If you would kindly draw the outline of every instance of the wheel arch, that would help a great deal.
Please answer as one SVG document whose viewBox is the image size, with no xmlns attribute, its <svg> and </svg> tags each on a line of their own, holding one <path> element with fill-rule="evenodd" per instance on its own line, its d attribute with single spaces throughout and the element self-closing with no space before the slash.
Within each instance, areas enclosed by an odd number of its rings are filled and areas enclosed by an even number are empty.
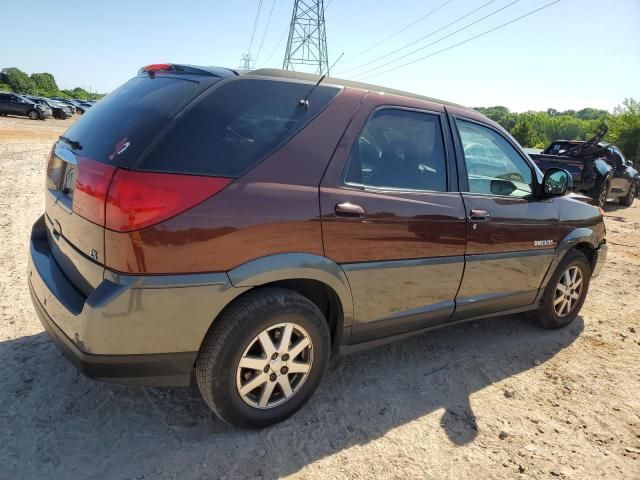
<svg viewBox="0 0 640 480">
<path fill-rule="evenodd" d="M 557 267 L 570 250 L 577 249 L 585 253 L 592 269 L 597 259 L 595 253 L 600 245 L 596 234 L 592 229 L 583 227 L 575 229 L 565 236 L 559 243 L 554 257 L 550 265 L 540 288 L 540 292 L 538 297 L 541 297 L 542 293 L 553 275 Z"/>
<path fill-rule="evenodd" d="M 327 319 L 332 335 L 333 351 L 337 351 L 353 322 L 354 310 L 351 290 L 345 273 L 338 264 L 323 256 L 303 253 L 285 253 L 272 255 L 253 260 L 237 267 L 227 273 L 233 287 L 248 288 L 246 293 L 255 289 L 270 286 L 277 286 L 296 291 L 310 300 L 323 312 Z"/>
</svg>

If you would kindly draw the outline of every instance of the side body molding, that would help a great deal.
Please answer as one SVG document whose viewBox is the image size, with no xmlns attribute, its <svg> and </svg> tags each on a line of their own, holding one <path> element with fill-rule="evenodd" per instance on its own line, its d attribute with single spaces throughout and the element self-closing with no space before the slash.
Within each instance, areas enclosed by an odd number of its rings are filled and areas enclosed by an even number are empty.
<svg viewBox="0 0 640 480">
<path fill-rule="evenodd" d="M 234 287 L 252 287 L 283 280 L 304 279 L 315 280 L 323 283 L 332 288 L 337 295 L 342 305 L 344 327 L 350 327 L 353 322 L 353 301 L 350 287 L 345 273 L 339 265 L 326 257 L 303 253 L 286 253 L 262 257 L 243 264 L 229 271 L 228 275 Z"/>
</svg>

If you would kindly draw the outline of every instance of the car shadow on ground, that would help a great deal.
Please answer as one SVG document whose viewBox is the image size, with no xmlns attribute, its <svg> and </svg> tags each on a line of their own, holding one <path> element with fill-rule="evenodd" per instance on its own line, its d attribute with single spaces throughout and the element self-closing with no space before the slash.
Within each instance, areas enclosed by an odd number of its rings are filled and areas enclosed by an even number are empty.
<svg viewBox="0 0 640 480">
<path fill-rule="evenodd" d="M 0 342 L 0 406 L 0 464 L 9 478 L 186 478 L 275 478 L 295 473 L 308 464 L 354 446 L 365 444 L 397 427 L 435 412 L 439 416 L 441 428 L 454 446 L 468 444 L 476 439 L 479 427 L 469 396 L 494 383 L 538 366 L 572 343 L 585 327 L 580 317 L 567 329 L 545 331 L 521 314 L 449 327 L 333 361 L 323 383 L 310 403 L 291 419 L 262 431 L 243 431 L 226 426 L 212 416 L 195 388 L 178 389 L 126 387 L 95 382 L 80 375 L 57 351 L 45 333 Z M 428 436 L 442 433 L 420 430 L 420 441 L 428 445 Z"/>
</svg>

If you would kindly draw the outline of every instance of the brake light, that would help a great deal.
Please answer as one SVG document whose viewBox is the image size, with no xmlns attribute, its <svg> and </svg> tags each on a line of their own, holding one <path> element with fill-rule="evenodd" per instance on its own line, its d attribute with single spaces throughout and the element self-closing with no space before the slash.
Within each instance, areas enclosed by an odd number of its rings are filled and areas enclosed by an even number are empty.
<svg viewBox="0 0 640 480">
<path fill-rule="evenodd" d="M 147 72 L 152 71 L 170 71 L 174 70 L 172 64 L 166 63 L 162 63 L 160 64 L 151 64 L 144 67 L 143 66 L 143 71 Z"/>
<path fill-rule="evenodd" d="M 106 215 L 105 224 L 106 228 L 120 232 L 124 232 L 141 229 L 168 219 L 184 211 L 217 193 L 233 181 L 229 178 L 209 177 L 160 173 L 138 172 L 118 169 L 115 174 L 111 183 L 106 200 Z"/>
<path fill-rule="evenodd" d="M 105 225 L 105 202 L 110 183 L 116 169 L 116 167 L 89 159 L 85 157 L 77 157 L 76 178 L 73 195 L 73 211 L 79 215 L 94 223 L 101 225 Z"/>
</svg>

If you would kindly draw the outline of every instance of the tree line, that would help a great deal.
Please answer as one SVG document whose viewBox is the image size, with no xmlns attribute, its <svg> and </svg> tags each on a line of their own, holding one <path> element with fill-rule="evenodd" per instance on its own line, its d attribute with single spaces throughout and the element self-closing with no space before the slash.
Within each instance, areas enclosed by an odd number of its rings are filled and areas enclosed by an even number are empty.
<svg viewBox="0 0 640 480">
<path fill-rule="evenodd" d="M 606 123 L 609 128 L 604 141 L 615 145 L 621 149 L 627 159 L 640 163 L 640 101 L 628 98 L 615 108 L 613 113 L 603 110 L 591 108 L 586 108 L 579 110 L 567 110 L 561 112 L 551 108 L 545 111 L 529 111 L 521 113 L 512 112 L 505 106 L 485 107 L 476 107 L 477 110 L 498 123 L 510 133 L 523 147 L 538 148 L 544 148 L 552 142 L 558 140 L 586 140 L 592 137 L 602 123 Z"/>
<path fill-rule="evenodd" d="M 53 75 L 49 73 L 34 73 L 30 75 L 13 66 L 9 68 L 3 68 L 0 72 L 0 91 L 13 92 L 21 94 L 42 96 L 47 97 L 62 97 L 83 100 L 96 100 L 104 96 L 103 94 L 88 92 L 84 89 L 79 87 L 72 89 L 59 89 L 57 84 Z"/>
</svg>

